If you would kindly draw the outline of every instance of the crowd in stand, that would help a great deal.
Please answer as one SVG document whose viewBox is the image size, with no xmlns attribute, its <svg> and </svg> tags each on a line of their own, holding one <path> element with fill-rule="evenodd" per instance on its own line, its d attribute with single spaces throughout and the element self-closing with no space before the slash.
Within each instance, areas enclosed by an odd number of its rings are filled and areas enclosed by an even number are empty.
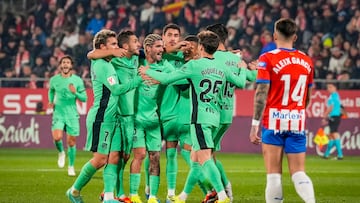
<svg viewBox="0 0 360 203">
<path fill-rule="evenodd" d="M 170 22 L 179 24 L 183 29 L 184 37 L 188 34 L 195 34 L 209 24 L 222 23 L 228 27 L 229 33 L 227 44 L 228 49 L 240 49 L 244 60 L 248 62 L 256 59 L 262 53 L 274 49 L 275 45 L 272 40 L 272 28 L 275 21 L 282 17 L 289 17 L 294 18 L 299 27 L 298 36 L 295 47 L 310 55 L 313 59 L 316 79 L 333 79 L 346 81 L 350 79 L 360 79 L 360 6 L 358 0 L 213 0 L 188 0 L 184 5 L 178 0 L 37 0 L 26 6 L 26 10 L 10 10 L 0 14 L 0 77 L 27 79 L 23 81 L 17 80 L 5 80 L 1 81 L 1 87 L 19 87 L 38 88 L 47 87 L 49 77 L 57 73 L 58 60 L 65 54 L 69 54 L 75 58 L 75 72 L 84 79 L 89 79 L 89 62 L 86 57 L 87 52 L 92 49 L 92 38 L 96 32 L 103 28 L 111 29 L 117 32 L 124 29 L 129 29 L 135 32 L 141 41 L 148 33 L 161 33 L 163 26 Z M 360 83 L 346 83 L 341 83 L 340 89 L 360 89 Z M 318 83 L 317 88 L 323 88 L 322 83 Z"/>
</svg>

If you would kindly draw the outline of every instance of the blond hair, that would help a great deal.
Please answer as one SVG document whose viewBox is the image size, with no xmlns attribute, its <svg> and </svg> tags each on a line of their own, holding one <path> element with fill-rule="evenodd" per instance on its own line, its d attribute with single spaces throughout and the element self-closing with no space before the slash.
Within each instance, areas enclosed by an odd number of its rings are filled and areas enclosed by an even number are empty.
<svg viewBox="0 0 360 203">
<path fill-rule="evenodd" d="M 99 49 L 101 44 L 103 44 L 105 45 L 107 41 L 107 39 L 111 37 L 115 37 L 116 39 L 116 33 L 113 31 L 107 29 L 103 29 L 96 33 L 95 37 L 94 35 L 93 44 L 93 48 L 95 49 Z"/>
<path fill-rule="evenodd" d="M 143 42 L 143 46 L 146 52 L 146 48 L 147 46 L 151 46 L 157 41 L 162 40 L 162 37 L 160 35 L 156 34 L 151 34 L 147 35 Z"/>
</svg>

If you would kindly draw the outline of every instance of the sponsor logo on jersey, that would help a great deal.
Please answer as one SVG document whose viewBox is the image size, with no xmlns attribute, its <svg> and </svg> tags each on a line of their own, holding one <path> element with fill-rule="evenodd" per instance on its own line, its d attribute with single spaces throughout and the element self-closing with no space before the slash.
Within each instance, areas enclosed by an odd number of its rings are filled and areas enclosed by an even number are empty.
<svg viewBox="0 0 360 203">
<path fill-rule="evenodd" d="M 108 83 L 111 85 L 111 86 L 116 84 L 116 78 L 115 80 L 114 76 L 111 76 L 107 78 Z"/>
<path fill-rule="evenodd" d="M 266 67 L 266 62 L 260 61 L 259 63 L 258 61 L 257 68 L 258 69 L 265 69 Z"/>
</svg>

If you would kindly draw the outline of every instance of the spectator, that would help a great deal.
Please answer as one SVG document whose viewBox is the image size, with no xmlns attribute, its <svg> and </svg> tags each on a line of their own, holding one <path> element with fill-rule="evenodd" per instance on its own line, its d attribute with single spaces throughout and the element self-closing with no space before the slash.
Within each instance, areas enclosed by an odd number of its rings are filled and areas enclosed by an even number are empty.
<svg viewBox="0 0 360 203">
<path fill-rule="evenodd" d="M 183 8 L 182 8 L 178 17 L 179 23 L 179 25 L 183 26 L 187 32 L 187 33 L 192 34 L 196 34 L 199 22 L 199 17 L 197 13 L 196 12 L 196 1 L 194 0 L 189 0 Z"/>
<path fill-rule="evenodd" d="M 344 69 L 344 63 L 347 57 L 347 54 L 343 52 L 340 48 L 336 47 L 332 47 L 334 48 L 331 48 L 331 55 L 329 63 L 329 67 L 328 69 L 333 72 L 337 75 L 341 73 Z"/>
<path fill-rule="evenodd" d="M 29 87 L 30 84 L 29 83 L 30 78 L 32 73 L 31 66 L 30 64 L 23 64 L 21 74 L 22 72 L 21 77 L 27 80 L 21 81 L 21 82 L 20 86 L 23 87 L 27 87 L 25 88 Z"/>
<path fill-rule="evenodd" d="M 56 11 L 56 16 L 53 21 L 52 28 L 52 32 L 54 36 L 59 36 L 59 32 L 60 34 L 63 27 L 65 20 L 65 13 L 64 9 L 60 8 Z"/>
<path fill-rule="evenodd" d="M 53 38 L 49 37 L 46 38 L 46 42 L 45 46 L 43 46 L 39 54 L 39 56 L 43 58 L 43 60 L 47 62 L 49 60 L 50 56 L 52 56 L 54 52 L 54 49 L 55 47 Z"/>
<path fill-rule="evenodd" d="M 95 15 L 90 21 L 86 28 L 86 32 L 90 35 L 93 36 L 104 27 L 105 23 L 105 21 L 102 16 L 101 12 L 98 9 L 95 13 Z"/>
<path fill-rule="evenodd" d="M 87 25 L 87 16 L 85 12 L 85 10 L 83 4 L 79 3 L 76 8 L 76 12 L 75 16 L 76 20 L 76 29 L 75 31 L 79 33 L 84 33 Z"/>
<path fill-rule="evenodd" d="M 15 57 L 15 64 L 14 66 L 15 76 L 18 77 L 21 75 L 21 70 L 23 65 L 29 63 L 30 63 L 30 54 L 28 50 L 26 49 L 25 44 L 23 40 L 18 49 L 18 51 Z"/>
<path fill-rule="evenodd" d="M 4 71 L 5 79 L 6 80 L 2 80 L 1 87 L 18 87 L 18 82 L 10 79 L 16 78 L 15 77 L 13 69 L 9 68 Z"/>
<path fill-rule="evenodd" d="M 276 49 L 276 45 L 273 40 L 272 34 L 269 32 L 268 31 L 264 31 L 261 37 L 261 40 L 263 45 L 260 52 L 260 55 L 269 51 Z"/>
<path fill-rule="evenodd" d="M 148 33 L 149 31 L 149 25 L 153 17 L 155 11 L 155 7 L 153 5 L 151 1 L 146 1 L 142 7 L 141 9 L 140 18 L 140 26 L 145 29 L 145 32 Z"/>
<path fill-rule="evenodd" d="M 47 67 L 42 57 L 38 56 L 35 61 L 35 66 L 32 67 L 32 73 L 38 77 L 39 78 L 43 78 L 45 75 L 46 70 L 47 72 Z"/>
<path fill-rule="evenodd" d="M 88 41 L 87 43 L 85 35 L 79 35 L 79 42 L 78 44 L 74 46 L 72 50 L 75 62 L 75 67 L 79 66 L 83 64 L 87 64 L 88 62 L 88 58 L 87 60 L 86 56 L 89 50 L 88 45 Z"/>
<path fill-rule="evenodd" d="M 6 76 L 5 75 L 5 70 L 10 68 L 12 67 L 11 64 L 11 58 L 4 50 L 2 45 L 2 41 L 0 39 L 0 77 Z"/>
<path fill-rule="evenodd" d="M 77 32 L 76 32 L 74 27 L 72 26 L 65 29 L 65 35 L 60 45 L 61 50 L 68 54 L 72 54 L 72 48 L 78 44 L 79 42 L 79 36 Z"/>
</svg>

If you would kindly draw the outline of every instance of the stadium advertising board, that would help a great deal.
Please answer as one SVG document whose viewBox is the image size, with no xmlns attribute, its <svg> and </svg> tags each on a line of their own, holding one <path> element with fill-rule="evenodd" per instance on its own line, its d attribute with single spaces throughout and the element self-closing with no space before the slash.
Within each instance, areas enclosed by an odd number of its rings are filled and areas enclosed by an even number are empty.
<svg viewBox="0 0 360 203">
<path fill-rule="evenodd" d="M 0 116 L 0 147 L 31 148 L 54 148 L 51 133 L 51 115 L 26 115 L 4 115 Z M 261 147 L 258 145 L 253 145 L 248 138 L 250 129 L 251 117 L 236 117 L 233 124 L 223 139 L 221 151 L 235 153 L 261 153 Z M 360 142 L 359 119 L 352 118 L 342 120 L 339 130 L 341 137 L 341 141 L 345 156 L 350 155 L 360 155 Z M 306 123 L 307 127 L 308 142 L 307 143 L 309 154 L 317 154 L 321 156 L 326 148 L 325 144 L 322 148 L 314 143 L 314 139 L 321 125 L 321 119 L 315 118 L 309 118 Z M 77 146 L 80 150 L 85 146 L 86 136 L 86 128 L 85 124 L 86 116 L 81 116 L 80 119 L 81 124 L 80 129 L 81 134 L 77 141 Z M 325 133 L 329 128 L 325 127 Z"/>
<path fill-rule="evenodd" d="M 48 102 L 47 89 L 37 89 L 5 88 L 0 88 L 0 114 L 34 114 L 37 102 L 43 102 L 43 105 L 46 109 Z M 253 110 L 253 106 L 254 90 L 236 90 L 235 95 L 235 107 L 234 116 L 252 116 Z M 339 92 L 343 105 L 348 113 L 348 118 L 360 118 L 360 91 L 343 90 Z M 325 91 L 316 91 L 318 90 L 312 92 L 312 99 L 307 111 L 307 117 L 313 117 L 317 118 L 320 117 L 326 108 L 326 101 L 329 94 Z M 88 99 L 86 103 L 78 102 L 77 105 L 80 115 L 86 115 L 93 102 L 91 89 L 87 89 Z"/>
</svg>

